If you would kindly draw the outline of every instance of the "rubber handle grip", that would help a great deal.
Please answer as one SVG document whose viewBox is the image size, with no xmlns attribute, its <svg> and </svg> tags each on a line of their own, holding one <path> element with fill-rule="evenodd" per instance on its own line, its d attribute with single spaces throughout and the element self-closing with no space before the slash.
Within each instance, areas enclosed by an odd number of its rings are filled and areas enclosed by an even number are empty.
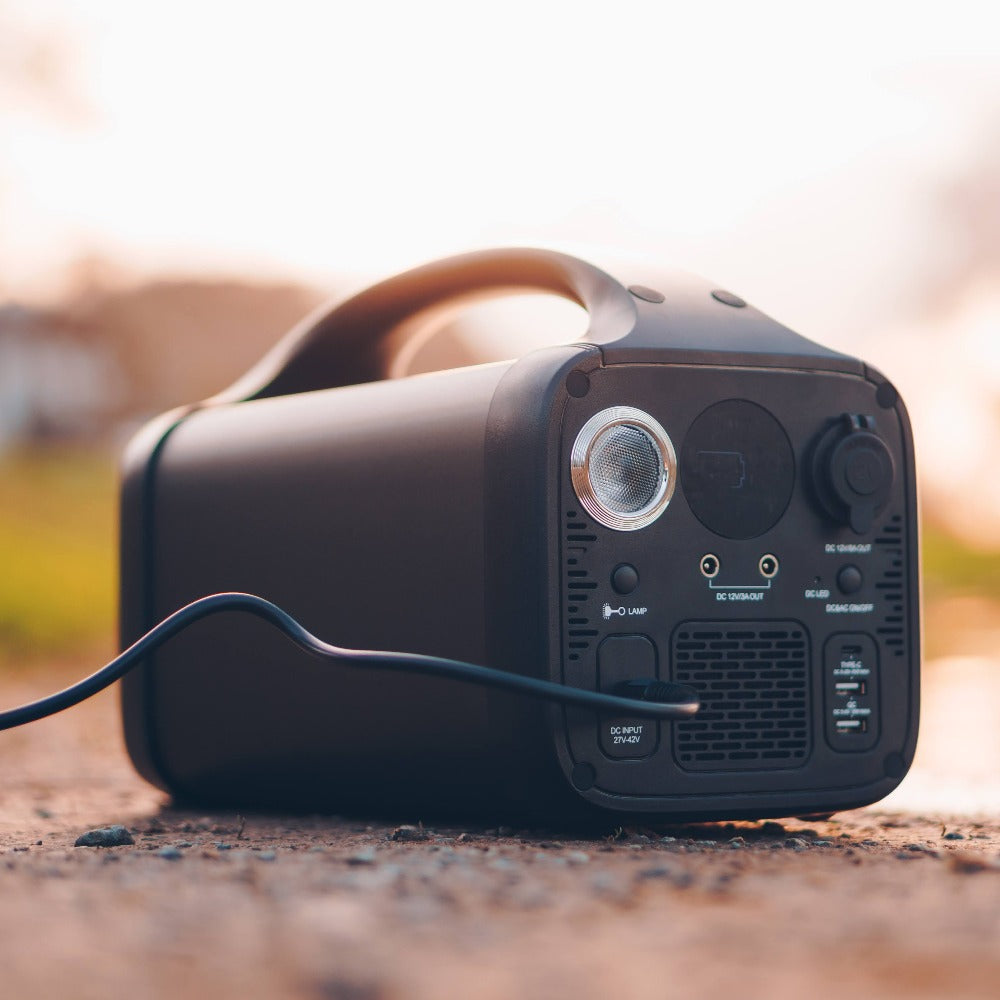
<svg viewBox="0 0 1000 1000">
<path fill-rule="evenodd" d="M 477 300 L 528 291 L 553 294 L 580 304 L 590 315 L 590 328 L 608 336 L 623 336 L 635 322 L 635 306 L 625 287 L 607 273 L 578 258 L 551 250 L 504 248 L 466 254 L 430 263 L 387 279 L 338 304 L 324 306 L 300 322 L 267 356 L 237 383 L 208 402 L 221 403 L 297 393 L 379 380 L 392 376 L 393 361 L 407 348 L 433 334 L 452 313 Z"/>
</svg>

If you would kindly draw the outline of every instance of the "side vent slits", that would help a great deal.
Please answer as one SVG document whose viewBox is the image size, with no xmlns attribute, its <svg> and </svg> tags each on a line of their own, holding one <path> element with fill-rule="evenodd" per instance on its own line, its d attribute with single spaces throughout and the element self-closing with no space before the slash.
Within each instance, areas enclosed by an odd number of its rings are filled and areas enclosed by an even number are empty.
<svg viewBox="0 0 1000 1000">
<path fill-rule="evenodd" d="M 694 719 L 673 724 L 673 753 L 680 768 L 690 771 L 758 770 L 798 767 L 805 761 L 810 750 L 809 699 L 809 642 L 804 626 L 796 622 L 733 622 L 697 621 L 684 623 L 675 631 L 672 644 L 673 680 L 695 687 L 702 699 L 702 708 Z"/>
<path fill-rule="evenodd" d="M 565 586 L 567 620 L 565 633 L 567 637 L 567 658 L 571 661 L 578 661 L 597 635 L 597 630 L 591 627 L 591 617 L 594 613 L 592 592 L 597 589 L 597 583 L 592 580 L 588 571 L 581 567 L 588 545 L 596 541 L 596 536 L 587 532 L 589 527 L 576 511 L 567 511 L 566 518 L 564 582 Z"/>
<path fill-rule="evenodd" d="M 883 610 L 881 621 L 876 630 L 880 642 L 897 657 L 905 656 L 905 607 L 906 571 L 904 554 L 905 550 L 901 517 L 897 514 L 888 521 L 875 541 L 876 552 L 878 557 L 879 573 L 875 586 L 879 594 L 879 604 Z"/>
</svg>

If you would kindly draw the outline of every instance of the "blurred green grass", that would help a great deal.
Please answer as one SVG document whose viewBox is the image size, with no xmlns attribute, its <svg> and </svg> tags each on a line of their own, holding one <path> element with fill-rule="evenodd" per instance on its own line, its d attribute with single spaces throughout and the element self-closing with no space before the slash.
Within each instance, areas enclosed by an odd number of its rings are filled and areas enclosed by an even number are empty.
<svg viewBox="0 0 1000 1000">
<path fill-rule="evenodd" d="M 1000 551 L 978 549 L 949 533 L 939 525 L 924 520 L 921 541 L 921 551 L 925 600 L 930 601 L 961 596 L 978 597 L 995 602 L 1000 596 Z"/>
<path fill-rule="evenodd" d="M 0 666 L 29 666 L 101 655 L 114 647 L 117 594 L 117 476 L 115 456 L 96 450 L 57 448 L 11 453 L 0 459 Z M 978 551 L 933 523 L 925 523 L 922 538 L 925 600 L 928 606 L 955 597 L 980 597 L 994 602 L 1000 578 L 1000 551 Z"/>
<path fill-rule="evenodd" d="M 0 461 L 0 664 L 7 668 L 21 664 L 28 666 L 114 647 L 117 593 L 117 476 L 115 459 L 109 454 L 94 450 L 57 448 L 8 453 Z"/>
</svg>

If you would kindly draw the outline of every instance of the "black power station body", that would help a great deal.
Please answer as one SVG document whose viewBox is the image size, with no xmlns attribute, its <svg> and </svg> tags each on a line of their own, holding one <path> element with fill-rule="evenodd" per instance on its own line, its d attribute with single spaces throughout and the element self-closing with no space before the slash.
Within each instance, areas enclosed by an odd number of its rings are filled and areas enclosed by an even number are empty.
<svg viewBox="0 0 1000 1000">
<path fill-rule="evenodd" d="M 304 322 L 229 393 L 158 419 L 139 434 L 126 454 L 122 498 L 122 642 L 127 645 L 171 611 L 209 592 L 246 590 L 280 604 L 313 632 L 340 645 L 435 654 L 601 691 L 639 677 L 679 681 L 698 690 L 702 709 L 682 723 L 606 717 L 444 679 L 320 664 L 254 618 L 228 613 L 196 623 L 122 681 L 128 750 L 141 774 L 183 800 L 221 806 L 570 817 L 597 809 L 689 819 L 756 817 L 833 811 L 877 801 L 899 783 L 912 761 L 917 736 L 920 655 L 917 517 L 912 436 L 904 405 L 889 381 L 865 363 L 807 341 L 731 295 L 692 277 L 609 272 L 555 251 L 507 249 L 454 257 L 390 279 Z M 396 378 L 393 361 L 454 308 L 476 298 L 526 290 L 559 293 L 590 312 L 588 342 L 542 349 L 518 360 Z"/>
</svg>

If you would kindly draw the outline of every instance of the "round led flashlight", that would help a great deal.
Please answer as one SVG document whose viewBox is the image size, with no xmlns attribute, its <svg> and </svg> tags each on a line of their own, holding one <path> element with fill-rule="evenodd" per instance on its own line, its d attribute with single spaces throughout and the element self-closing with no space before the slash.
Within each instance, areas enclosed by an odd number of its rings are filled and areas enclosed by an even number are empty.
<svg viewBox="0 0 1000 1000">
<path fill-rule="evenodd" d="M 630 407 L 619 406 L 606 409 L 590 417 L 577 436 L 571 452 L 571 475 L 574 489 L 581 504 L 594 519 L 604 526 L 621 531 L 637 530 L 648 525 L 657 519 L 669 503 L 676 484 L 676 456 L 672 442 L 662 426 L 646 412 Z"/>
</svg>

